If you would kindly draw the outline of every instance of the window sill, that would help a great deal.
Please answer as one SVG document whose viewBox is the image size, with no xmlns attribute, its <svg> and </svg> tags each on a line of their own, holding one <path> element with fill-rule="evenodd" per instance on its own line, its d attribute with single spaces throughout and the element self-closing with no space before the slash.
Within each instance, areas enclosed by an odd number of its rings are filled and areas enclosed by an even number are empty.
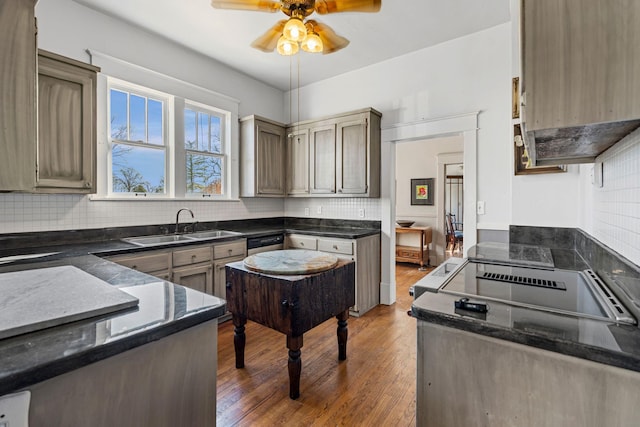
<svg viewBox="0 0 640 427">
<path fill-rule="evenodd" d="M 191 197 L 179 198 L 157 197 L 110 197 L 106 196 L 90 195 L 89 198 L 90 201 L 116 201 L 120 202 L 124 201 L 137 202 L 157 202 L 161 201 L 166 202 L 240 202 L 240 198 L 199 198 Z"/>
</svg>

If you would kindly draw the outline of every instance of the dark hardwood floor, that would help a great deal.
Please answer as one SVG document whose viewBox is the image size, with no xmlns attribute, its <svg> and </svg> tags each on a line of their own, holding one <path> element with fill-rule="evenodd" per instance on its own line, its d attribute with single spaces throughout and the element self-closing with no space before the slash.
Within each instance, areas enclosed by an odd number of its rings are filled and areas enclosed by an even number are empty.
<svg viewBox="0 0 640 427">
<path fill-rule="evenodd" d="M 360 318 L 349 317 L 347 359 L 339 363 L 336 333 L 337 323 L 334 318 L 305 333 L 302 351 L 302 371 L 300 385 L 301 396 L 296 400 L 290 400 L 287 367 L 288 353 L 284 335 L 249 321 L 246 328 L 245 368 L 236 370 L 233 343 L 233 324 L 229 321 L 219 325 L 218 349 L 217 408 L 217 426 L 415 426 L 416 320 L 406 314 L 413 300 L 408 294 L 408 288 L 429 271 L 418 271 L 417 265 L 398 263 L 396 267 L 397 301 L 392 306 L 379 305 Z"/>
</svg>

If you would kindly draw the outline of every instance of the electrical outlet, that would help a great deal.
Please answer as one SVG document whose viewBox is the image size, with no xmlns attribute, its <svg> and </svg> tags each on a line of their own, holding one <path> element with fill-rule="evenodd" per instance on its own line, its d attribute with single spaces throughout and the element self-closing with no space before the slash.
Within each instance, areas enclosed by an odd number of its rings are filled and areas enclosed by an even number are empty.
<svg viewBox="0 0 640 427">
<path fill-rule="evenodd" d="M 310 214 L 310 209 L 309 207 L 305 207 L 304 212 L 305 216 L 309 216 Z"/>
<path fill-rule="evenodd" d="M 4 424 L 9 427 L 28 427 L 28 416 L 30 401 L 30 391 L 24 391 L 19 393 L 11 394 L 0 397 L 0 426 Z"/>
<path fill-rule="evenodd" d="M 477 214 L 480 215 L 484 215 L 485 213 L 485 202 L 483 201 L 478 201 L 477 204 Z"/>
<path fill-rule="evenodd" d="M 364 218 L 365 216 L 365 210 L 361 208 L 362 209 L 358 209 L 358 217 L 360 218 Z"/>
<path fill-rule="evenodd" d="M 317 207 L 317 214 L 321 215 L 322 213 L 322 207 L 321 205 Z"/>
</svg>

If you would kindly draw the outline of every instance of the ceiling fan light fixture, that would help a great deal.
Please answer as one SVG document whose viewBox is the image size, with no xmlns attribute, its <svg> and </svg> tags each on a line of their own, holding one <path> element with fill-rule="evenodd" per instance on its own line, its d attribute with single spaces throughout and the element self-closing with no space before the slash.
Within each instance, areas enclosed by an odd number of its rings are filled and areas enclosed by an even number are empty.
<svg viewBox="0 0 640 427">
<path fill-rule="evenodd" d="M 277 51 L 280 55 L 287 56 L 295 55 L 299 49 L 298 43 L 294 41 L 289 40 L 283 35 L 278 39 L 277 46 Z"/>
<path fill-rule="evenodd" d="M 292 16 L 287 22 L 284 27 L 283 32 L 284 37 L 293 42 L 301 42 L 306 38 L 307 34 L 307 30 L 303 22 L 300 18 L 296 16 Z"/>
<path fill-rule="evenodd" d="M 314 32 L 310 32 L 301 44 L 301 48 L 305 51 L 311 53 L 318 53 L 323 51 L 323 45 L 322 41 L 318 35 Z"/>
</svg>

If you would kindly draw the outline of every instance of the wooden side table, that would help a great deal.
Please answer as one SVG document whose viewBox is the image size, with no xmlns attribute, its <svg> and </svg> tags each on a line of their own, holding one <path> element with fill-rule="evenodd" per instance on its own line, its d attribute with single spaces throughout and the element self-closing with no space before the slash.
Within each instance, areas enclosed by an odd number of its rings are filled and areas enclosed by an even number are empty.
<svg viewBox="0 0 640 427">
<path fill-rule="evenodd" d="M 418 246 L 414 246 L 396 245 L 396 261 L 399 262 L 419 263 L 421 271 L 425 269 L 425 263 L 429 266 L 429 245 L 432 240 L 432 228 L 428 226 L 426 227 L 396 227 L 396 234 L 414 234 L 419 235 Z"/>
</svg>

